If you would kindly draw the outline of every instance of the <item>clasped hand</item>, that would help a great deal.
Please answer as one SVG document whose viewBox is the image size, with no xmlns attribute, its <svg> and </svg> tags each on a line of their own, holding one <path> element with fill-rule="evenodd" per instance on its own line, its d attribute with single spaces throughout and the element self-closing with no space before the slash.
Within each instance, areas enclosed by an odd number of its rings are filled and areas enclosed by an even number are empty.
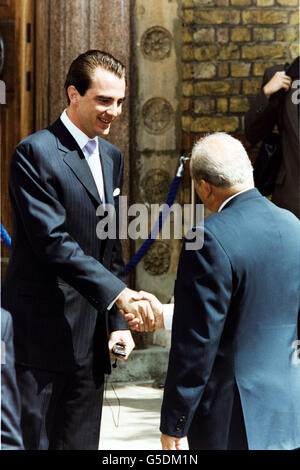
<svg viewBox="0 0 300 470">
<path fill-rule="evenodd" d="M 125 288 L 116 302 L 119 312 L 125 319 L 128 323 L 131 329 L 142 332 L 152 331 L 155 329 L 163 327 L 163 306 L 155 296 L 147 292 L 143 291 L 137 292 L 128 288 Z"/>
<path fill-rule="evenodd" d="M 267 98 L 269 99 L 269 97 L 281 89 L 285 89 L 283 90 L 287 91 L 290 89 L 292 81 L 290 77 L 286 75 L 284 71 L 277 71 L 273 76 L 266 84 L 263 88 L 263 90 Z"/>
</svg>

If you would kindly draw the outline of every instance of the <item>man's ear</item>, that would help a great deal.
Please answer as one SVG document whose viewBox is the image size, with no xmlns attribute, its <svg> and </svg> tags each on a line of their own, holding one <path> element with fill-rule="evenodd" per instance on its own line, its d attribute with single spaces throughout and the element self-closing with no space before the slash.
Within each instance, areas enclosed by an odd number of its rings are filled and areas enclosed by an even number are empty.
<svg viewBox="0 0 300 470">
<path fill-rule="evenodd" d="M 67 90 L 67 91 L 69 98 L 71 104 L 77 104 L 78 102 L 78 92 L 74 85 L 70 85 Z"/>
<path fill-rule="evenodd" d="M 192 176 L 194 184 L 194 188 L 196 192 L 200 199 L 201 199 L 201 184 L 199 184 Z"/>
<path fill-rule="evenodd" d="M 201 183 L 202 191 L 203 191 L 206 198 L 209 198 L 211 196 L 212 192 L 212 185 L 205 180 L 203 179 L 201 179 Z"/>
</svg>

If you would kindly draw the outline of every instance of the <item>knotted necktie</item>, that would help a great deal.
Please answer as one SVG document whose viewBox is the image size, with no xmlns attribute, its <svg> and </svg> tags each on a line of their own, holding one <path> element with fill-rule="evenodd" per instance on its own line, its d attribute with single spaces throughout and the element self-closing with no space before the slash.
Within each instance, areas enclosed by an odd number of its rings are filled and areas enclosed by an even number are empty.
<svg viewBox="0 0 300 470">
<path fill-rule="evenodd" d="M 97 144 L 95 140 L 89 140 L 85 146 L 84 147 L 84 148 L 90 156 L 87 158 L 88 164 L 92 173 L 101 200 L 104 205 L 104 188 L 102 172 L 100 160 L 98 153 L 99 152 L 95 153 L 96 148 Z"/>
<path fill-rule="evenodd" d="M 96 141 L 94 140 L 89 140 L 85 146 L 84 148 L 86 149 L 90 156 L 91 155 L 94 153 L 96 146 Z"/>
</svg>

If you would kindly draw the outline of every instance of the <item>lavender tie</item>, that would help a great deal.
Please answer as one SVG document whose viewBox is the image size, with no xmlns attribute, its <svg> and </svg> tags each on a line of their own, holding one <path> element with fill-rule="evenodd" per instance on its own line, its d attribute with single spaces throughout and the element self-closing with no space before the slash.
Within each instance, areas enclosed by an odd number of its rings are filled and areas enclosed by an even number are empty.
<svg viewBox="0 0 300 470">
<path fill-rule="evenodd" d="M 91 155 L 94 153 L 96 147 L 96 143 L 95 140 L 89 140 L 85 146 L 84 148 L 86 149 L 90 156 Z"/>
</svg>

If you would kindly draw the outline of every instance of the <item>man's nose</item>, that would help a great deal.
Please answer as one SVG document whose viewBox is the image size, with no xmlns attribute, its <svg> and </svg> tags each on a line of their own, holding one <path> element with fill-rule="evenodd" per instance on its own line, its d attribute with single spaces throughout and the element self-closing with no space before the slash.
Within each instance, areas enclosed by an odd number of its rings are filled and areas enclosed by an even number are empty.
<svg viewBox="0 0 300 470">
<path fill-rule="evenodd" d="M 118 104 L 119 103 L 112 103 L 110 107 L 107 109 L 107 113 L 108 112 L 110 116 L 115 117 L 117 117 L 119 115 L 120 111 Z"/>
</svg>

